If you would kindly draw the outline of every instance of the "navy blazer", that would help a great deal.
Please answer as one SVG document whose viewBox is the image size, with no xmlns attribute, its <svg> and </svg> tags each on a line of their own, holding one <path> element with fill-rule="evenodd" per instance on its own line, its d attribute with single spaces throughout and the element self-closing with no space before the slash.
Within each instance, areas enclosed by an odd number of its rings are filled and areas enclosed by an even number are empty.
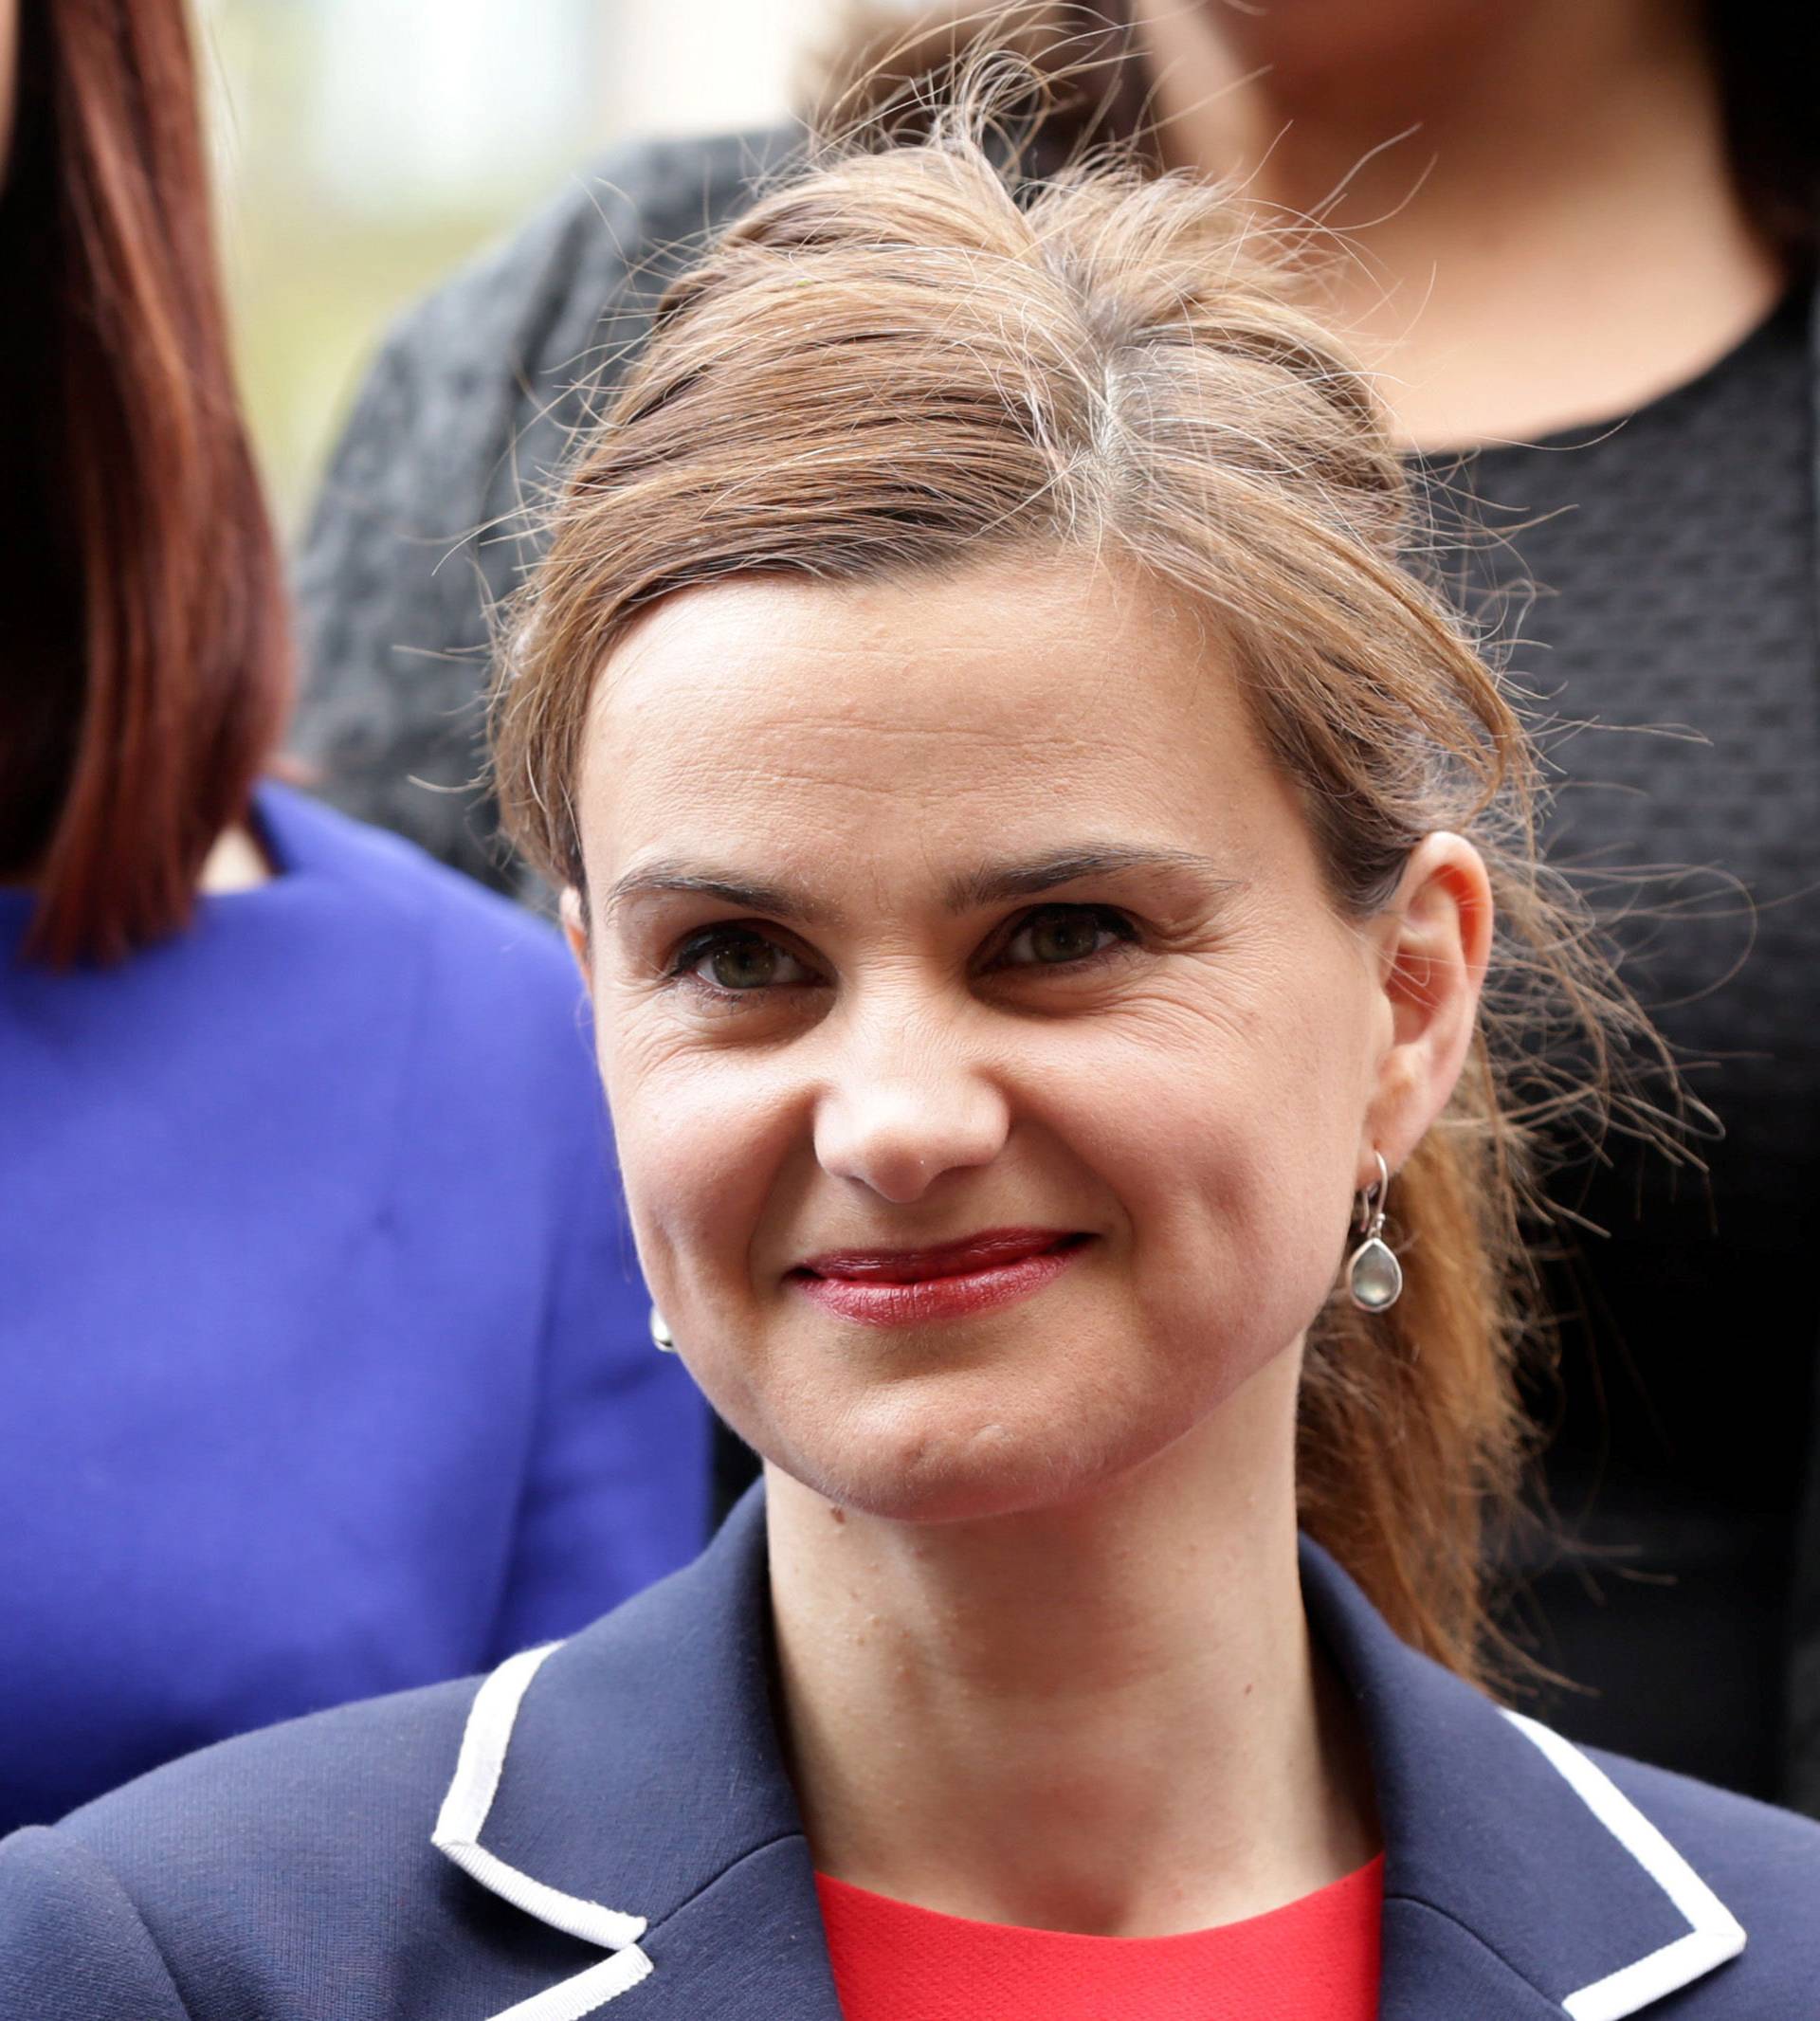
<svg viewBox="0 0 1820 2021">
<path fill-rule="evenodd" d="M 332 1712 L 207 1750 L 0 1848 L 0 2015 L 27 2021 L 575 2021 L 614 2001 L 619 2021 L 839 2021 L 807 1845 L 772 1715 L 762 1499 L 755 1492 L 699 1562 L 564 1644 L 513 1658 L 480 1684 L 444 1685 Z M 1584 1752 L 1491 1702 L 1399 1642 L 1333 1561 L 1311 1545 L 1302 1565 L 1309 1615 L 1356 1702 L 1369 1743 L 1386 1844 L 1381 2015 L 1388 2021 L 1796 2021 L 1820 2014 L 1820 1827 L 1664 1773 Z"/>
</svg>

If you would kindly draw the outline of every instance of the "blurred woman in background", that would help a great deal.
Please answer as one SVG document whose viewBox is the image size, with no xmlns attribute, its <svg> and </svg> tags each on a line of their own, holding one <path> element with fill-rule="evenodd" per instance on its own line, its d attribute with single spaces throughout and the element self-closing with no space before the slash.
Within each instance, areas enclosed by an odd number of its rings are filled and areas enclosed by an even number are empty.
<svg viewBox="0 0 1820 2021">
<path fill-rule="evenodd" d="M 0 1830 L 47 1817 L 173 1755 L 286 1714 L 458 1672 L 572 1627 L 689 1556 L 702 1533 L 705 1417 L 685 1377 L 649 1352 L 570 966 L 553 934 L 410 849 L 260 778 L 285 719 L 289 652 L 280 566 L 236 404 L 213 252 L 191 47 L 180 0 L 47 0 L 4 15 L 0 259 L 9 307 L 0 339 L 0 422 L 7 479 L 0 555 Z"/>
<path fill-rule="evenodd" d="M 1231 178 L 1293 220 L 1319 213 L 1360 256 L 1330 280 L 1329 310 L 1369 346 L 1415 481 L 1436 504 L 1443 565 L 1564 728 L 1547 743 L 1557 793 L 1545 838 L 1556 865 L 1694 865 L 1700 873 L 1621 888 L 1624 965 L 1724 1128 L 1703 1179 L 1625 1146 L 1556 1176 L 1557 1202 L 1607 1234 L 1565 1243 L 1548 1287 L 1563 1329 L 1550 1488 L 1584 1562 L 1507 1541 L 1507 1570 L 1530 1578 L 1541 1656 L 1592 1692 L 1554 1698 L 1549 1714 L 1574 1734 L 1820 1812 L 1820 1426 L 1813 1403 L 1815 1327 L 1802 1322 L 1820 1181 L 1820 659 L 1811 254 L 1820 215 L 1820 154 L 1787 10 L 1682 0 L 1561 0 L 1494 9 L 1452 0 L 1116 1 L 1024 9 L 1024 48 L 1068 78 L 1028 137 L 1036 176 L 1091 139 L 1152 130 L 1154 160 Z M 382 353 L 329 473 L 302 564 L 314 659 L 299 735 L 337 800 L 404 829 L 477 875 L 505 877 L 462 801 L 409 783 L 473 776 L 482 594 L 511 589 L 537 541 L 490 537 L 464 568 L 434 565 L 478 527 L 511 528 L 584 409 L 576 380 L 592 357 L 621 358 L 667 267 L 659 251 L 752 201 L 755 171 L 792 143 L 784 133 L 628 150 L 404 323 Z M 825 97 L 897 106 L 905 130 L 994 8 L 866 7 Z M 1463 475 L 1490 537 L 1459 547 L 1455 494 Z M 1565 735 L 1586 719 L 1672 736 Z M 1716 1354 L 1749 1375 L 1715 1390 Z"/>
</svg>

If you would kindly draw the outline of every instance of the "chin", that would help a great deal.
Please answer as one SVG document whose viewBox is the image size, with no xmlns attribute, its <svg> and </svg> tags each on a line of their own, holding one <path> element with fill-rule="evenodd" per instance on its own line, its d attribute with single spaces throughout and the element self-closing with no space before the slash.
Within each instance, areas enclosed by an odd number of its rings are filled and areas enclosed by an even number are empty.
<svg viewBox="0 0 1820 2021">
<path fill-rule="evenodd" d="M 857 1400 L 834 1430 L 812 1437 L 773 1437 L 761 1449 L 789 1475 L 839 1507 L 889 1520 L 932 1525 L 992 1520 L 1059 1507 L 1090 1496 L 1109 1482 L 1153 1459 L 1189 1429 L 1192 1418 L 1171 1411 L 1109 1412 L 1103 1400 L 1076 1395 L 1033 1401 L 1027 1394 L 1004 1410 L 942 1395 L 920 1397 L 897 1394 Z"/>
</svg>

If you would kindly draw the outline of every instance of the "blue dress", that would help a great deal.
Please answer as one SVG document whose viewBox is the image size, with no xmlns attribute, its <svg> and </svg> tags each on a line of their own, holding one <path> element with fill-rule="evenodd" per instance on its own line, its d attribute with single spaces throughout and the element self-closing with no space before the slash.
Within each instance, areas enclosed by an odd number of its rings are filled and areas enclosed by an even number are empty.
<svg viewBox="0 0 1820 2021">
<path fill-rule="evenodd" d="M 322 1706 L 462 1674 L 575 1628 L 693 1556 L 706 1531 L 707 1412 L 679 1364 L 652 1350 L 573 964 L 550 929 L 403 845 L 279 788 L 265 789 L 256 816 L 280 875 L 255 890 L 204 899 L 192 931 L 113 969 L 55 974 L 19 959 L 29 896 L 0 890 L 0 1830 L 45 1819 L 204 1742 Z"/>
</svg>

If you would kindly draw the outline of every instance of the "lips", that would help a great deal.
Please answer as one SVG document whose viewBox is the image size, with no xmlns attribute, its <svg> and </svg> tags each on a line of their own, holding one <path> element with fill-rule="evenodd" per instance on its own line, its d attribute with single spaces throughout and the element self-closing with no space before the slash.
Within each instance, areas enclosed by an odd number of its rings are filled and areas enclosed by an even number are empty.
<svg viewBox="0 0 1820 2021">
<path fill-rule="evenodd" d="M 914 1249 L 846 1249 L 819 1254 L 790 1274 L 790 1280 L 815 1303 L 841 1318 L 878 1327 L 915 1325 L 966 1317 L 1016 1302 L 1034 1295 L 1068 1269 L 1091 1238 L 1078 1231 L 1020 1228 L 985 1230 L 954 1243 Z"/>
</svg>

